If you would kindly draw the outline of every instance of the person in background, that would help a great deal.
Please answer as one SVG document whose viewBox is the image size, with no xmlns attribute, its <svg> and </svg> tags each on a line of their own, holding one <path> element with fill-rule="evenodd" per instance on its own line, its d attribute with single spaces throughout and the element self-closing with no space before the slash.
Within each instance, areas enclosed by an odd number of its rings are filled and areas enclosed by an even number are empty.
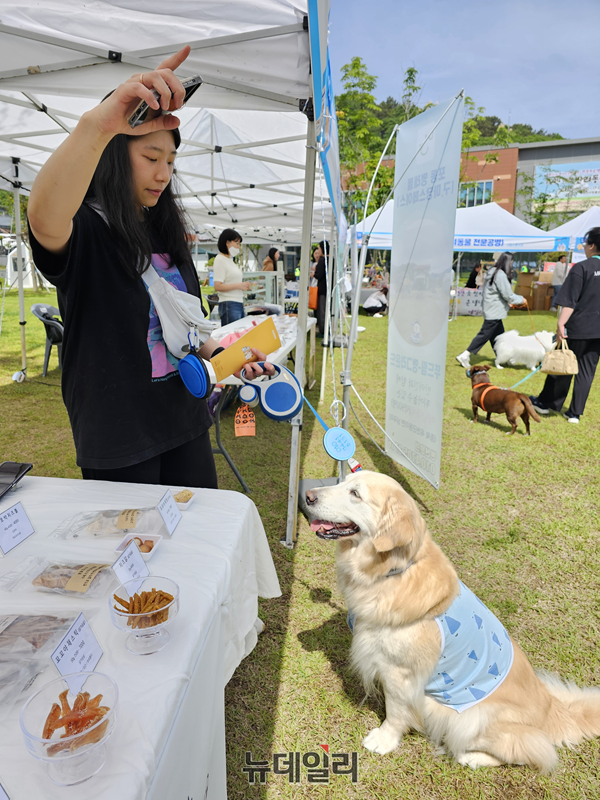
<svg viewBox="0 0 600 800">
<path fill-rule="evenodd" d="M 319 247 L 314 254 L 315 258 L 319 257 L 315 269 L 314 276 L 317 280 L 318 290 L 317 325 L 320 336 L 324 336 L 327 288 L 327 274 L 329 251 L 329 243 L 325 241 L 319 242 Z"/>
<path fill-rule="evenodd" d="M 557 298 L 557 304 L 561 306 L 557 326 L 557 342 L 565 339 L 577 358 L 579 371 L 575 378 L 571 403 L 564 415 L 568 422 L 578 424 L 586 404 L 600 356 L 600 227 L 594 227 L 587 233 L 584 243 L 585 260 L 575 263 L 566 278 Z M 539 414 L 547 415 L 552 410 L 560 412 L 568 394 L 572 375 L 547 375 L 541 395 L 529 397 Z"/>
<path fill-rule="evenodd" d="M 273 247 L 269 251 L 267 257 L 263 261 L 263 271 L 276 271 L 278 268 L 277 263 L 279 259 L 279 253 L 278 249 Z"/>
<path fill-rule="evenodd" d="M 526 304 L 526 300 L 521 296 L 514 293 L 508 276 L 512 274 L 512 256 L 507 253 L 502 253 L 493 267 L 489 269 L 485 276 L 483 292 L 483 310 L 484 322 L 479 332 L 465 351 L 455 358 L 465 368 L 470 368 L 470 354 L 477 353 L 489 340 L 494 348 L 495 339 L 504 332 L 503 320 L 507 315 L 511 305 L 521 306 Z"/>
<path fill-rule="evenodd" d="M 566 277 L 567 267 L 567 255 L 561 255 L 556 263 L 552 277 L 553 297 L 550 311 L 551 309 L 553 311 L 557 310 L 557 296 L 563 284 Z"/>
<path fill-rule="evenodd" d="M 363 304 L 364 309 L 368 315 L 377 316 L 381 316 L 387 312 L 388 306 L 388 287 L 384 285 L 380 290 L 369 295 Z"/>
<path fill-rule="evenodd" d="M 232 229 L 225 229 L 220 234 L 217 245 L 219 252 L 215 258 L 213 268 L 214 289 L 219 294 L 219 314 L 222 326 L 237 320 L 241 319 L 245 316 L 243 302 L 243 292 L 249 290 L 251 286 L 250 281 L 243 281 L 242 271 L 233 260 L 239 254 L 242 237 L 238 232 Z"/>
<path fill-rule="evenodd" d="M 481 274 L 481 268 L 482 270 L 481 262 L 476 263 L 471 272 L 467 281 L 465 288 L 474 289 L 479 288 L 476 282 L 476 278 Z"/>
</svg>

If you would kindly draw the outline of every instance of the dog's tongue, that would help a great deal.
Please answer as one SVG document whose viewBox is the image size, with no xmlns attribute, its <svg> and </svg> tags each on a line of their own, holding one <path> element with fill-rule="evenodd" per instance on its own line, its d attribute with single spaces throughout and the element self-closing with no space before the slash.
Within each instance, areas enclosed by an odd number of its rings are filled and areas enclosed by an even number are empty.
<svg viewBox="0 0 600 800">
<path fill-rule="evenodd" d="M 310 522 L 311 530 L 315 532 L 320 530 L 322 528 L 327 531 L 331 530 L 335 527 L 333 523 L 322 520 L 317 519 Z"/>
</svg>

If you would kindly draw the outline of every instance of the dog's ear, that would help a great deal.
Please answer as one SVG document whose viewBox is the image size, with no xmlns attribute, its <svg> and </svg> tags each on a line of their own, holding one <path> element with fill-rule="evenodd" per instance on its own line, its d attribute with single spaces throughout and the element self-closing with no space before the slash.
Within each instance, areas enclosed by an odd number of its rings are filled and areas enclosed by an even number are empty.
<svg viewBox="0 0 600 800">
<path fill-rule="evenodd" d="M 391 496 L 386 499 L 383 507 L 377 536 L 373 539 L 373 545 L 378 552 L 385 552 L 409 544 L 412 540 L 416 533 L 414 515 L 410 508 L 400 503 L 397 498 Z"/>
<path fill-rule="evenodd" d="M 489 371 L 491 369 L 490 365 L 483 365 L 481 368 L 487 371 Z"/>
</svg>

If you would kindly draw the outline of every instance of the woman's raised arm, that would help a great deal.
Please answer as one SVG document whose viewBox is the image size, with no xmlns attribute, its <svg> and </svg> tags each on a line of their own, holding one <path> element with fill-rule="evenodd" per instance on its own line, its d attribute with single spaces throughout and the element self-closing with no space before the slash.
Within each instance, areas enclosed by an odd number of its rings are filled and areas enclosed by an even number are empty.
<svg viewBox="0 0 600 800">
<path fill-rule="evenodd" d="M 41 245 L 51 252 L 58 253 L 64 250 L 71 236 L 73 219 L 82 203 L 104 149 L 116 134 L 143 135 L 162 129 L 171 130 L 179 125 L 179 118 L 170 115 L 157 117 L 133 129 L 129 126 L 127 119 L 141 100 L 145 100 L 152 109 L 173 110 L 182 106 L 185 94 L 182 83 L 173 72 L 189 56 L 190 48 L 186 46 L 176 54 L 163 61 L 155 71 L 136 75 L 121 85 L 103 102 L 82 116 L 74 130 L 46 162 L 38 174 L 31 190 L 28 206 L 29 223 L 34 235 Z M 160 104 L 154 96 L 153 89 L 161 95 Z"/>
</svg>

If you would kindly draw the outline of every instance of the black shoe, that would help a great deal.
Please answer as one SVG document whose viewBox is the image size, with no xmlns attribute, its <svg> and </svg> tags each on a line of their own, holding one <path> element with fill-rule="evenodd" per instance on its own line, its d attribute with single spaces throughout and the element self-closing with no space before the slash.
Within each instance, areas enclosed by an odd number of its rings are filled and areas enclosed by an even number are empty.
<svg viewBox="0 0 600 800">
<path fill-rule="evenodd" d="M 542 403 L 539 400 L 537 396 L 529 396 L 529 398 L 536 411 L 540 414 L 544 415 L 548 415 L 550 413 L 550 409 Z"/>
</svg>

